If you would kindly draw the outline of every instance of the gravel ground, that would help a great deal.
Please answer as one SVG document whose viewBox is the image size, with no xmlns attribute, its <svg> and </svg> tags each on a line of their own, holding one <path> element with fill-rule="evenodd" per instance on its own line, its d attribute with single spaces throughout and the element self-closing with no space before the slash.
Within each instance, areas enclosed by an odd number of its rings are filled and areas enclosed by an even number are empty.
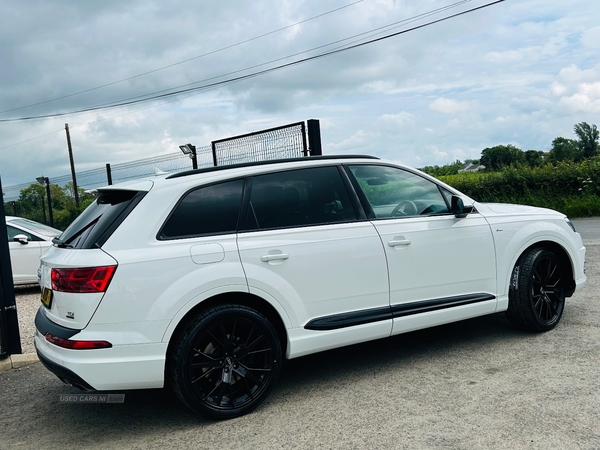
<svg viewBox="0 0 600 450">
<path fill-rule="evenodd" d="M 40 306 L 40 289 L 39 285 L 35 284 L 30 286 L 19 286 L 15 287 L 15 293 L 17 300 L 17 315 L 19 319 L 19 331 L 21 335 L 21 349 L 24 354 L 31 353 L 35 353 L 35 349 L 33 345 L 33 335 L 35 331 L 35 327 L 34 322 L 37 311 Z"/>
<path fill-rule="evenodd" d="M 16 300 L 21 340 L 22 350 L 23 354 L 35 353 L 34 342 L 34 332 L 35 328 L 34 323 L 35 316 L 40 305 L 40 288 L 38 284 L 34 285 L 19 287 L 15 287 Z"/>
</svg>

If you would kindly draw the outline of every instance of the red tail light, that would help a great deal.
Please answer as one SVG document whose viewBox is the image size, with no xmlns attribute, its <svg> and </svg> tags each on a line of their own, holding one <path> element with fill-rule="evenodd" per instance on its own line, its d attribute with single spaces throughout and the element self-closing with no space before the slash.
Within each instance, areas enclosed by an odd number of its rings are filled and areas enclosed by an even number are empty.
<svg viewBox="0 0 600 450">
<path fill-rule="evenodd" d="M 49 333 L 45 333 L 45 339 L 49 342 L 62 348 L 81 350 L 88 349 L 92 349 L 111 348 L 112 344 L 106 341 L 84 341 L 70 340 L 58 337 L 53 335 Z"/>
<path fill-rule="evenodd" d="M 68 268 L 52 269 L 51 274 L 51 279 L 52 289 L 56 291 L 78 293 L 105 292 L 109 284 L 116 269 L 116 266 L 105 266 L 101 267 L 79 268 L 72 269 Z"/>
</svg>

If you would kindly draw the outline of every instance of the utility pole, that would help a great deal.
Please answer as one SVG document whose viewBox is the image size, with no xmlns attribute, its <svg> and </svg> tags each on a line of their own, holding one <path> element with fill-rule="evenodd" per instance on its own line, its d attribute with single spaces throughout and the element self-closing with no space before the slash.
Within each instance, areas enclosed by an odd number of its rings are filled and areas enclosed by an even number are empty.
<svg viewBox="0 0 600 450">
<path fill-rule="evenodd" d="M 75 202 L 77 208 L 79 209 L 80 204 L 79 199 L 78 188 L 76 179 L 76 175 L 73 156 L 70 136 L 68 124 L 65 124 L 66 135 L 67 139 L 68 149 L 69 155 L 73 186 Z"/>
</svg>

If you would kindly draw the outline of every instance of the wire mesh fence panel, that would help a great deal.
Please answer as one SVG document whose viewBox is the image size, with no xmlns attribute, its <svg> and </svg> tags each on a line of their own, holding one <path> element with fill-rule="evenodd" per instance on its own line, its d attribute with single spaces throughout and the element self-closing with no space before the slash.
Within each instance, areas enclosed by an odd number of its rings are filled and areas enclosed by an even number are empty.
<svg viewBox="0 0 600 450">
<path fill-rule="evenodd" d="M 192 164 L 190 158 L 180 152 L 177 152 L 155 157 L 111 166 L 112 180 L 114 184 L 134 179 L 152 176 L 162 173 L 173 173 L 192 169 Z M 210 147 L 198 148 L 210 157 Z M 207 163 L 198 158 L 199 164 L 212 165 L 208 157 L 206 157 Z"/>
<path fill-rule="evenodd" d="M 284 126 L 212 142 L 218 166 L 239 163 L 306 156 L 307 148 L 304 121 Z"/>
</svg>

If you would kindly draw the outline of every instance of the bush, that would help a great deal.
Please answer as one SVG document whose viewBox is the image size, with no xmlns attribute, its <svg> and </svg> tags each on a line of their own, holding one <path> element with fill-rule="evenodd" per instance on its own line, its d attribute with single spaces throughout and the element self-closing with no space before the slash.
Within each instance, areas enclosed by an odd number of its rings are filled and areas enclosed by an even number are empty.
<svg viewBox="0 0 600 450">
<path fill-rule="evenodd" d="M 580 217 L 600 215 L 600 156 L 578 163 L 562 162 L 555 166 L 548 164 L 541 167 L 529 167 L 524 165 L 514 166 L 497 172 L 485 173 L 465 173 L 438 177 L 443 181 L 476 200 L 482 202 L 516 203 L 549 208 L 560 211 L 572 217 Z"/>
</svg>

